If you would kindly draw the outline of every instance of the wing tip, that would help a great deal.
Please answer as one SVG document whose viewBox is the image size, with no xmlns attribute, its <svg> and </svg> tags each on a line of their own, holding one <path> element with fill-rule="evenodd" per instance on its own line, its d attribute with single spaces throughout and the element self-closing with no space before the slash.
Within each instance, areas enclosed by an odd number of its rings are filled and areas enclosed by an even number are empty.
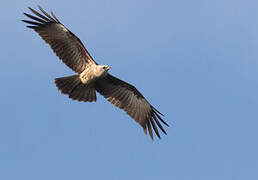
<svg viewBox="0 0 258 180">
<path fill-rule="evenodd" d="M 156 107 L 151 106 L 151 108 L 157 112 L 159 114 L 163 116 L 166 116 L 155 108 Z"/>
<path fill-rule="evenodd" d="M 163 120 L 160 116 L 161 115 L 164 116 L 164 115 L 157 110 L 157 109 L 152 106 L 151 105 L 152 109 L 152 112 L 155 114 L 152 116 L 155 116 L 164 124 L 168 127 L 169 127 L 169 124 Z M 159 115 L 159 114 L 160 114 L 160 115 Z"/>
<path fill-rule="evenodd" d="M 38 9 L 40 10 L 39 12 L 29 6 L 27 7 L 32 13 L 36 15 L 37 16 L 31 17 L 33 16 L 27 13 L 22 13 L 25 15 L 30 18 L 35 19 L 33 20 L 40 21 L 44 20 L 47 21 L 42 23 L 50 22 L 54 23 L 58 23 L 62 24 L 61 23 L 54 14 L 52 10 L 51 11 L 51 15 L 46 12 L 40 5 L 37 5 Z M 41 14 L 42 12 L 44 14 Z M 52 18 L 51 16 L 52 14 Z M 40 12 L 41 10 L 41 13 Z M 40 18 L 42 19 L 39 19 Z"/>
<path fill-rule="evenodd" d="M 152 106 L 150 107 L 153 109 L 151 109 L 149 118 L 146 119 L 146 124 L 148 128 L 149 134 L 152 140 L 153 140 L 153 136 L 152 129 L 153 129 L 156 135 L 160 140 L 161 138 L 159 131 L 157 127 L 159 127 L 160 130 L 166 135 L 167 135 L 167 133 L 160 123 L 160 121 L 164 124 L 169 127 L 169 126 L 160 116 L 160 115 L 165 116 L 157 110 L 157 109 Z M 147 130 L 146 127 L 145 130 Z"/>
</svg>

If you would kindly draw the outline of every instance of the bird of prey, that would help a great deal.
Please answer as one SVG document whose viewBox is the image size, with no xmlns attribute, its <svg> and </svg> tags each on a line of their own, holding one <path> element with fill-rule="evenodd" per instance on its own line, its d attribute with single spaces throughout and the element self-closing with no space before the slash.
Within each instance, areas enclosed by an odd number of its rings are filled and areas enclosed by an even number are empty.
<svg viewBox="0 0 258 180">
<path fill-rule="evenodd" d="M 107 72 L 110 70 L 110 66 L 106 65 L 100 65 L 96 63 L 82 43 L 81 40 L 65 27 L 56 17 L 51 10 L 51 15 L 46 12 L 39 6 L 38 7 L 41 13 L 29 7 L 28 8 L 34 15 L 23 13 L 31 20 L 21 20 L 30 25 L 26 26 L 36 31 L 46 43 L 48 43 L 56 55 L 71 69 L 76 72 L 76 75 L 58 78 L 55 79 L 55 83 L 58 89 L 64 94 L 68 95 L 70 99 L 87 102 L 92 102 L 96 101 L 96 92 L 98 92 L 114 105 L 122 109 L 132 118 L 141 125 L 146 135 L 148 131 L 151 138 L 153 141 L 153 135 L 152 128 L 160 139 L 160 135 L 157 126 L 165 135 L 166 133 L 160 122 L 161 122 L 167 126 L 169 125 L 160 117 L 164 115 L 153 107 L 135 87 L 130 84 L 119 79 Z"/>
</svg>

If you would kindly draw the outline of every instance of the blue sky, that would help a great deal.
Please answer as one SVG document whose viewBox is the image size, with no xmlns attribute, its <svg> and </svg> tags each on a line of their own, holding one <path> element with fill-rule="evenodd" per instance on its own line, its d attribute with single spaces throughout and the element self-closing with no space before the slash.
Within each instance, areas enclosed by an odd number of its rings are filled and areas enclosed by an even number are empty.
<svg viewBox="0 0 258 180">
<path fill-rule="evenodd" d="M 162 1 L 141 0 L 119 1 L 98 0 L 94 1 L 34 1 L 28 0 L 22 1 L 3 1 L 0 12 L 1 28 L 1 55 L 0 78 L 1 82 L 0 105 L 0 160 L 0 179 L 10 180 L 103 179 L 165 179 L 187 180 L 191 179 L 206 180 L 240 180 L 244 179 L 253 180 L 258 179 L 258 145 L 257 141 L 258 113 L 258 1 L 223 0 L 211 1 L 200 0 Z M 74 74 L 71 70 L 62 63 L 36 33 L 29 29 L 20 20 L 25 18 L 22 13 L 28 12 L 27 5 L 35 8 L 38 3 L 47 11 L 52 9 L 65 26 L 78 36 L 98 63 L 112 66 L 110 73 L 136 86 L 153 105 L 163 113 L 170 127 L 166 128 L 168 135 L 152 141 L 143 134 L 142 128 L 121 110 L 114 107 L 99 95 L 97 103 L 85 103 L 73 101 L 58 92 L 53 81 L 55 78 Z"/>
</svg>

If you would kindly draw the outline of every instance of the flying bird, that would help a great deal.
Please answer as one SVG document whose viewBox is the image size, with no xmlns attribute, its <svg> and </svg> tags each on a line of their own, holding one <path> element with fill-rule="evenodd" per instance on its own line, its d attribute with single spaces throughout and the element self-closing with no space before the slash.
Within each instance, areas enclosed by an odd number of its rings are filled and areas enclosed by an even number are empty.
<svg viewBox="0 0 258 180">
<path fill-rule="evenodd" d="M 151 138 L 153 141 L 153 135 L 152 128 L 159 139 L 160 135 L 157 126 L 165 134 L 167 134 L 160 122 L 161 122 L 167 126 L 169 125 L 162 119 L 163 114 L 153 107 L 145 98 L 134 86 L 115 77 L 108 73 L 110 66 L 106 65 L 99 65 L 91 56 L 78 37 L 77 37 L 59 21 L 51 10 L 51 15 L 46 12 L 39 6 L 38 7 L 41 13 L 29 7 L 28 7 L 32 14 L 24 13 L 30 20 L 21 20 L 30 25 L 26 26 L 36 31 L 46 43 L 48 43 L 56 55 L 71 69 L 77 73 L 71 76 L 56 78 L 55 81 L 56 86 L 60 92 L 67 95 L 74 100 L 88 102 L 94 102 L 97 100 L 96 96 L 96 92 L 98 92 L 114 105 L 122 109 L 132 118 L 141 125 L 146 135 L 147 135 L 147 130 Z"/>
</svg>

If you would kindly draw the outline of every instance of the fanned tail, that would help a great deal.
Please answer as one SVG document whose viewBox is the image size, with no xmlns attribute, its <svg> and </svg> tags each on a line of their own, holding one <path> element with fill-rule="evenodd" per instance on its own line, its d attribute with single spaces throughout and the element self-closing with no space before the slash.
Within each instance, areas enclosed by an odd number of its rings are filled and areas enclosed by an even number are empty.
<svg viewBox="0 0 258 180">
<path fill-rule="evenodd" d="M 59 91 L 60 90 L 63 94 L 67 94 L 71 99 L 81 101 L 87 102 L 91 102 L 96 101 L 96 92 L 94 86 L 82 83 L 79 77 L 79 75 L 72 75 L 74 76 L 70 76 L 58 78 L 55 79 L 55 83 Z"/>
</svg>

